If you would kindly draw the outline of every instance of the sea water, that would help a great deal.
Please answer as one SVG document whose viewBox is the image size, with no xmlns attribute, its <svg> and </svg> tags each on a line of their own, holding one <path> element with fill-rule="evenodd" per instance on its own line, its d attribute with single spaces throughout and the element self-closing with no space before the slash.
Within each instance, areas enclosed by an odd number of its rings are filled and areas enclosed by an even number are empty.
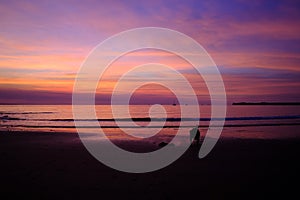
<svg viewBox="0 0 300 200">
<path fill-rule="evenodd" d="M 89 126 L 89 121 L 97 121 L 103 130 L 105 130 L 105 134 L 113 138 L 121 139 L 125 136 L 124 132 L 128 130 L 135 132 L 143 138 L 152 137 L 154 133 L 158 132 L 160 137 L 172 137 L 180 128 L 187 132 L 194 126 L 199 126 L 202 136 L 206 133 L 212 120 L 222 120 L 220 119 L 211 117 L 211 105 L 199 105 L 200 114 L 200 118 L 186 117 L 181 119 L 181 109 L 180 105 L 163 105 L 164 109 L 152 110 L 151 115 L 149 112 L 151 105 L 130 105 L 129 107 L 124 105 L 115 105 L 115 110 L 117 110 L 117 117 L 112 112 L 111 105 L 96 105 L 95 108 L 97 119 L 76 119 L 86 121 L 86 127 L 76 127 L 79 129 L 84 129 L 91 133 L 96 132 L 98 127 Z M 280 106 L 254 105 L 248 106 L 244 105 L 240 106 L 234 106 L 228 105 L 227 112 L 221 137 L 228 138 L 292 138 L 300 137 L 300 106 Z M 76 132 L 71 105 L 0 105 L 0 130 L 7 132 L 10 131 L 43 131 L 66 132 Z M 185 109 L 195 109 L 195 106 L 189 105 L 183 105 Z M 130 112 L 130 118 L 126 114 L 128 109 Z M 128 125 L 131 120 L 133 120 L 133 124 Z M 82 105 L 83 112 L 85 106 Z M 184 127 L 181 126 L 184 121 Z M 151 121 L 151 126 L 148 125 Z"/>
</svg>

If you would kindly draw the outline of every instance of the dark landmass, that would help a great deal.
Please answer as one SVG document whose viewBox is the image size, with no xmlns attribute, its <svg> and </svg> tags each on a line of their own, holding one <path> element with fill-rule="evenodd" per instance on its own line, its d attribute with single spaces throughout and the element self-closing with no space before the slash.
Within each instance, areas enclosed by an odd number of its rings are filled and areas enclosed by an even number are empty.
<svg viewBox="0 0 300 200">
<path fill-rule="evenodd" d="M 197 159 L 198 147 L 192 147 L 180 158 L 172 164 L 160 170 L 151 173 L 137 174 L 124 173 L 112 169 L 102 164 L 89 154 L 81 142 L 77 134 L 67 133 L 8 132 L 0 132 L 0 199 L 7 199 L 108 199 L 198 199 L 268 199 L 274 197 L 288 199 L 299 199 L 298 189 L 300 164 L 299 160 L 300 146 L 300 139 L 267 140 L 251 139 L 220 139 L 211 153 L 203 159 Z M 162 140 L 155 144 L 130 142 L 132 141 L 118 141 L 133 151 L 138 152 L 143 149 L 154 150 Z"/>
<path fill-rule="evenodd" d="M 235 102 L 231 104 L 234 105 L 285 105 L 289 106 L 294 105 L 300 105 L 300 102 Z"/>
</svg>

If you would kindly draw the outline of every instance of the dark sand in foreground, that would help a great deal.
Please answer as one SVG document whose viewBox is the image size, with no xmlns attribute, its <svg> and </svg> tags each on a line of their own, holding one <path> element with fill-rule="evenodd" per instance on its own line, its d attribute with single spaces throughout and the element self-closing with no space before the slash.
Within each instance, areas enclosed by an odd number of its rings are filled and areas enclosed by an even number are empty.
<svg viewBox="0 0 300 200">
<path fill-rule="evenodd" d="M 27 197 L 31 199 L 109 199 L 115 198 L 124 199 L 188 199 L 193 196 L 199 199 L 231 199 L 235 197 L 242 199 L 277 197 L 290 198 L 294 195 L 299 195 L 298 191 L 300 168 L 299 160 L 300 146 L 300 139 L 278 140 L 230 139 L 220 139 L 211 153 L 205 159 L 197 159 L 197 148 L 191 148 L 179 159 L 169 166 L 158 171 L 142 174 L 133 174 L 120 172 L 105 166 L 91 156 L 84 147 L 76 134 L 68 133 L 0 132 L 0 167 L 1 171 L 0 180 L 0 199 L 19 197 L 23 199 Z M 143 147 L 127 141 L 126 145 L 130 145 L 138 150 Z"/>
</svg>

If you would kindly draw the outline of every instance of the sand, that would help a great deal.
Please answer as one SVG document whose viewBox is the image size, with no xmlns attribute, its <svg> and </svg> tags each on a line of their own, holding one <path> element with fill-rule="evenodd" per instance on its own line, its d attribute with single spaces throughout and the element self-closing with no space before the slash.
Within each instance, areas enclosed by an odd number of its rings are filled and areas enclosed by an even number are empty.
<svg viewBox="0 0 300 200">
<path fill-rule="evenodd" d="M 187 199 L 191 198 L 204 199 L 226 199 L 239 198 L 243 199 L 279 197 L 290 198 L 294 195 L 299 195 L 298 190 L 300 163 L 299 165 L 300 139 L 263 140 L 253 139 L 220 139 L 211 153 L 205 159 L 197 159 L 197 148 L 191 148 L 179 159 L 167 167 L 155 172 L 140 174 L 133 174 L 116 171 L 104 165 L 91 156 L 84 147 L 75 133 L 7 132 L 0 132 L 0 167 L 1 171 L 0 180 L 0 198 L 61 199 L 110 199 L 114 198 L 123 199 Z M 144 146 L 124 141 L 122 144 L 138 151 Z"/>
</svg>

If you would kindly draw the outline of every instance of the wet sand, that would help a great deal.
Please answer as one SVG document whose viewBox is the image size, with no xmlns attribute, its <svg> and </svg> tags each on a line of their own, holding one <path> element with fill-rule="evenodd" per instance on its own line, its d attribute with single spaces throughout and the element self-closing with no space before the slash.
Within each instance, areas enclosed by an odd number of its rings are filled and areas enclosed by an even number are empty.
<svg viewBox="0 0 300 200">
<path fill-rule="evenodd" d="M 236 198 L 245 199 L 278 197 L 291 198 L 294 194 L 299 196 L 298 189 L 300 169 L 299 159 L 300 139 L 282 139 L 278 140 L 264 139 L 220 139 L 216 146 L 208 156 L 201 160 L 197 158 L 198 151 L 196 147 L 192 147 L 179 159 L 167 167 L 155 172 L 140 174 L 133 174 L 116 171 L 104 165 L 91 156 L 84 147 L 75 133 L 57 133 L 51 132 L 47 133 L 31 132 L 0 132 L 0 184 L 0 198 L 61 199 L 106 199 L 110 198 L 129 199 L 176 199 L 193 197 L 199 199 L 229 199 Z M 139 152 L 144 148 L 153 149 L 157 148 L 156 144 L 141 144 L 125 141 L 117 141 L 122 145 Z"/>
</svg>

